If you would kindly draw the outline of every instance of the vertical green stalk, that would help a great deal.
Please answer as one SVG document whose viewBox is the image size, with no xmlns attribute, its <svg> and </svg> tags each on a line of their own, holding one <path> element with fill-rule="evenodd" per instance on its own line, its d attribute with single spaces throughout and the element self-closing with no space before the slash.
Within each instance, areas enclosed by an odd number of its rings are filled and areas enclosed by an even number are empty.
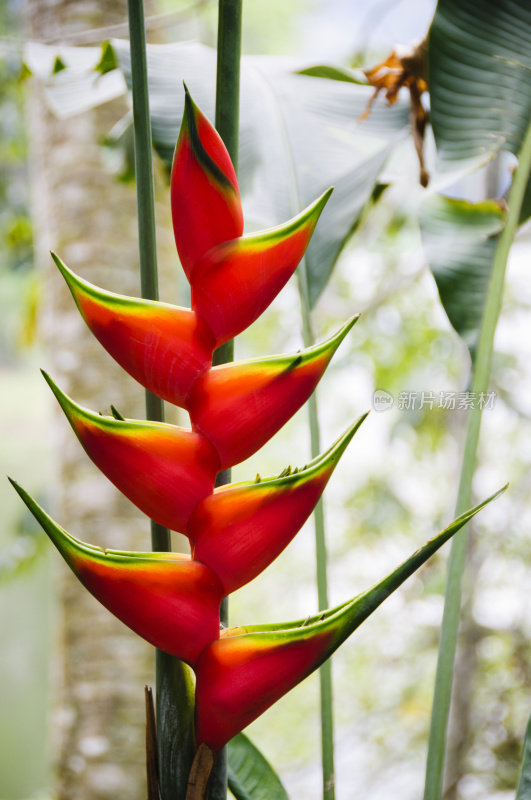
<svg viewBox="0 0 531 800">
<path fill-rule="evenodd" d="M 158 286 L 151 127 L 150 123 L 145 32 L 143 0 L 128 0 L 131 59 L 135 157 L 141 286 L 142 298 L 158 300 Z M 156 693 L 159 751 L 159 780 L 163 800 L 180 800 L 184 796 L 192 755 L 192 708 L 189 689 L 191 680 L 188 666 L 176 659 L 156 650 Z M 159 551 L 171 551 L 170 531 L 152 520 L 151 525 L 152 549 Z M 162 399 L 146 390 L 146 415 L 149 420 L 164 421 L 164 405 Z"/>
<path fill-rule="evenodd" d="M 331 661 L 327 660 L 319 670 L 320 692 L 321 746 L 323 787 L 323 800 L 334 800 L 335 792 L 333 718 Z M 316 505 L 313 516 L 314 522 L 316 554 L 316 576 L 319 610 L 329 608 L 327 580 L 327 558 L 323 504 L 321 500 Z M 295 217 L 301 210 L 296 167 L 284 117 L 277 103 L 278 119 L 284 144 L 288 178 L 287 183 L 291 213 Z M 303 257 L 297 270 L 298 286 L 301 305 L 303 344 L 308 347 L 315 343 L 311 320 L 309 285 L 307 262 Z M 317 400 L 317 396 L 314 392 L 310 397 L 308 403 L 311 454 L 314 459 L 321 451 Z"/>
<path fill-rule="evenodd" d="M 465 565 L 468 532 L 465 527 L 453 539 L 448 566 L 445 602 L 439 647 L 427 761 L 424 800 L 439 800 L 442 792 L 448 720 L 450 707 L 461 598 L 461 583 Z M 518 223 L 523 199 L 530 172 L 531 162 L 531 125 L 525 137 L 509 196 L 507 220 L 496 250 L 482 321 L 471 387 L 472 393 L 487 393 L 489 384 L 495 332 L 501 307 L 507 261 Z M 469 410 L 462 468 L 455 515 L 461 514 L 470 504 L 472 479 L 474 474 L 481 421 L 481 409 L 475 407 Z"/>
<path fill-rule="evenodd" d="M 242 0 L 218 0 L 218 29 L 215 126 L 224 142 L 236 171 L 238 166 L 239 108 L 242 10 Z M 216 758 L 209 782 L 209 800 L 225 800 L 227 793 L 227 749 L 223 749 Z M 234 343 L 231 339 L 216 350 L 213 359 L 213 366 L 233 361 L 234 357 Z M 231 469 L 218 473 L 216 486 L 225 485 L 231 481 Z M 220 614 L 220 623 L 228 625 L 228 603 L 226 598 L 222 603 Z"/>
<path fill-rule="evenodd" d="M 128 0 L 131 59 L 135 157 L 141 288 L 142 298 L 159 300 L 154 199 L 154 184 L 152 158 L 152 143 L 149 106 L 143 0 Z M 149 420 L 164 421 L 164 404 L 160 398 L 146 390 L 146 413 Z M 170 534 L 168 530 L 152 522 L 152 545 L 154 550 L 171 550 Z"/>
<path fill-rule="evenodd" d="M 320 692 L 321 748 L 323 791 L 323 800 L 335 800 L 334 742 L 333 719 L 333 706 L 331 660 L 327 659 L 319 670 Z M 316 556 L 316 570 L 319 610 L 329 608 L 327 572 L 327 554 L 323 503 L 320 499 L 314 510 L 314 521 Z M 315 343 L 311 322 L 307 265 L 304 258 L 297 271 L 301 301 L 303 341 L 306 348 Z M 321 448 L 316 392 L 309 399 L 308 408 L 310 435 L 311 457 L 315 458 L 320 452 Z"/>
<path fill-rule="evenodd" d="M 238 167 L 239 107 L 241 40 L 242 0 L 219 0 L 218 17 L 217 67 L 215 125 L 229 153 L 236 172 Z M 213 364 L 216 365 L 234 361 L 234 341 L 230 340 L 218 348 L 214 353 Z M 226 473 L 220 473 L 219 486 L 229 482 L 231 472 L 227 471 L 227 479 L 221 479 Z"/>
</svg>

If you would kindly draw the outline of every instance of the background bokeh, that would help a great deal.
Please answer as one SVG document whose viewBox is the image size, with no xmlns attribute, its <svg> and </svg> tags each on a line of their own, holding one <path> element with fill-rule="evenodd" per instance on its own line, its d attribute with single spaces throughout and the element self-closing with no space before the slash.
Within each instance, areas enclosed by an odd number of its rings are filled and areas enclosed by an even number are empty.
<svg viewBox="0 0 531 800">
<path fill-rule="evenodd" d="M 95 346 L 49 262 L 47 250 L 53 246 L 73 268 L 106 288 L 132 294 L 138 293 L 134 185 L 124 180 L 121 156 L 102 141 L 126 109 L 123 100 L 65 121 L 56 121 L 47 109 L 37 80 L 23 77 L 24 42 L 97 44 L 110 35 L 126 36 L 124 2 L 9 0 L 0 5 L 0 422 L 2 471 L 16 478 L 77 536 L 116 547 L 149 546 L 148 523 L 97 474 L 55 409 L 38 371 L 48 367 L 78 401 L 104 410 L 111 401 L 128 415 L 141 414 L 142 391 Z M 325 497 L 333 605 L 374 583 L 452 518 L 463 446 L 464 412 L 435 408 L 400 409 L 399 393 L 465 391 L 470 367 L 468 352 L 447 321 L 423 252 L 415 212 L 419 189 L 411 144 L 411 174 L 387 172 L 392 186 L 362 219 L 316 308 L 313 327 L 321 338 L 356 311 L 364 314 L 337 354 L 318 390 L 323 442 L 326 447 L 357 415 L 372 407 L 374 390 L 388 391 L 395 403 L 384 412 L 373 411 L 331 479 Z M 4 480 L 0 489 L 0 800 L 144 798 L 142 757 L 143 683 L 152 680 L 152 654 L 78 589 Z M 485 412 L 475 493 L 478 500 L 510 481 L 509 491 L 478 518 L 472 534 L 458 665 L 459 686 L 452 723 L 448 797 L 464 800 L 514 798 L 522 738 L 531 700 L 529 484 L 531 456 L 530 232 L 524 228 L 513 248 L 493 370 L 494 407 Z M 442 552 L 375 614 L 334 657 L 338 799 L 421 797 L 447 552 Z M 425 34 L 435 5 L 424 0 L 291 0 L 244 0 L 244 52 L 282 54 L 317 62 L 370 66 L 385 57 L 396 42 L 406 43 Z M 320 786 L 317 678 L 313 675 L 249 728 L 249 734 L 278 769 L 292 797 L 319 798 Z M 239 623 L 298 618 L 315 610 L 313 534 L 309 523 L 275 564 L 231 599 L 231 621 Z M 286 351 L 301 344 L 299 301 L 295 282 L 289 284 L 266 314 L 237 340 L 237 358 Z M 215 40 L 216 3 L 150 2 L 151 41 Z M 235 471 L 235 478 L 271 474 L 309 459 L 305 409 L 268 446 Z M 177 301 L 184 296 L 183 280 L 173 247 L 164 172 L 157 163 L 157 198 L 162 300 Z M 477 200 L 485 196 L 488 176 L 481 174 L 446 190 Z"/>
</svg>

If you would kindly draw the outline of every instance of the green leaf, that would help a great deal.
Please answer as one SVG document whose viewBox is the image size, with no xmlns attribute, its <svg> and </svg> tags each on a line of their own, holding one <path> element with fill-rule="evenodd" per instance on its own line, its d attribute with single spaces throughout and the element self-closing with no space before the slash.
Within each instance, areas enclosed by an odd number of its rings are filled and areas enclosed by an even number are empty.
<svg viewBox="0 0 531 800">
<path fill-rule="evenodd" d="M 99 62 L 94 69 L 102 74 L 104 74 L 118 68 L 119 64 L 112 44 L 108 40 L 102 44 L 101 51 L 101 57 Z"/>
<path fill-rule="evenodd" d="M 132 114 L 129 112 L 117 122 L 103 140 L 103 145 L 111 150 L 118 151 L 121 155 L 121 169 L 118 174 L 118 179 L 125 183 L 134 181 L 135 177 L 134 142 L 134 135 Z"/>
<path fill-rule="evenodd" d="M 29 67 L 25 62 L 22 62 L 18 78 L 21 83 L 33 75 L 32 71 Z"/>
<path fill-rule="evenodd" d="M 421 235 L 428 262 L 434 276 L 443 306 L 453 327 L 466 343 L 473 356 L 478 342 L 479 331 L 497 244 L 500 233 L 503 228 L 506 214 L 495 202 L 491 201 L 475 204 L 466 201 L 435 195 L 424 204 L 420 217 Z"/>
<path fill-rule="evenodd" d="M 122 72 L 115 69 L 102 74 L 98 67 L 102 60 L 102 49 L 97 47 L 49 46 L 34 42 L 29 42 L 25 45 L 23 57 L 26 70 L 42 81 L 47 105 L 58 118 L 66 118 L 86 111 L 110 100 L 125 94 L 127 89 Z M 59 64 L 64 66 L 58 71 Z"/>
<path fill-rule="evenodd" d="M 531 113 L 531 4 L 527 0 L 440 0 L 429 32 L 428 58 L 431 116 L 441 167 L 451 169 L 464 160 L 483 162 L 500 149 L 519 153 Z"/>
<path fill-rule="evenodd" d="M 288 795 L 277 774 L 271 765 L 251 741 L 241 732 L 228 743 L 228 779 L 229 787 L 236 800 L 289 800 Z"/>
<path fill-rule="evenodd" d="M 531 716 L 528 722 L 524 744 L 520 777 L 517 790 L 516 800 L 531 800 Z"/>
<path fill-rule="evenodd" d="M 347 82 L 364 85 L 369 85 L 364 73 L 360 70 L 355 70 L 323 64 L 325 65 L 316 65 L 297 70 L 297 74 L 306 75 L 312 77 L 322 78 Z"/>
<path fill-rule="evenodd" d="M 55 59 L 52 70 L 52 75 L 56 75 L 61 72 L 67 68 L 65 63 L 59 54 Z"/>
</svg>

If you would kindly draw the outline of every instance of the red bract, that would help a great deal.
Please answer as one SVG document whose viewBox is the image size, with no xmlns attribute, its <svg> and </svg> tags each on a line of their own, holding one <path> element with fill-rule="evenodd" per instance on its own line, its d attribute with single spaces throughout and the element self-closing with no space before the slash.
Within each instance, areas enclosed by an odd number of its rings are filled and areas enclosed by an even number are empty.
<svg viewBox="0 0 531 800">
<path fill-rule="evenodd" d="M 191 541 L 193 557 L 212 568 L 221 580 L 225 594 L 231 593 L 260 574 L 286 547 L 312 512 L 341 456 L 366 416 L 361 418 L 325 453 L 300 470 L 290 471 L 280 477 L 260 480 L 250 483 L 231 484 L 218 488 L 199 503 L 190 518 L 186 532 Z"/>
<path fill-rule="evenodd" d="M 84 449 L 99 469 L 141 510 L 161 525 L 180 532 L 185 532 L 189 517 L 198 502 L 213 491 L 215 477 L 219 467 L 219 460 L 215 451 L 207 439 L 191 431 L 167 424 L 132 420 L 121 420 L 97 414 L 76 404 L 60 390 L 47 374 L 43 373 Z"/>
<path fill-rule="evenodd" d="M 283 633 L 246 634 L 233 636 L 228 632 L 223 632 L 223 638 L 210 644 L 200 659 L 197 668 L 196 703 L 196 738 L 198 744 L 205 743 L 214 751 L 220 750 L 229 740 L 253 721 L 304 678 L 326 650 L 331 637 L 327 633 L 318 634 L 309 629 L 304 638 L 291 642 Z"/>
<path fill-rule="evenodd" d="M 298 216 L 281 226 L 230 241 L 210 251 L 197 263 L 191 276 L 192 298 L 192 308 L 207 322 L 215 337 L 216 347 L 239 334 L 255 321 L 269 305 L 290 278 L 302 258 L 321 212 L 331 193 L 330 189 Z"/>
<path fill-rule="evenodd" d="M 195 668 L 197 677 L 196 696 L 196 736 L 198 744 L 204 743 L 217 752 L 233 737 L 326 660 L 366 618 L 439 548 L 493 498 L 460 516 L 447 528 L 418 550 L 389 575 L 372 588 L 348 602 L 304 620 L 288 623 L 240 627 L 222 631 L 221 637 L 206 647 Z"/>
<path fill-rule="evenodd" d="M 183 120 L 172 167 L 171 186 L 171 205 L 176 245 L 183 268 L 189 279 L 198 261 L 213 247 L 241 235 L 243 231 L 243 219 L 240 196 L 234 169 L 224 144 L 216 131 L 192 100 L 189 93 L 185 89 L 185 104 Z"/>
<path fill-rule="evenodd" d="M 119 295 L 101 289 L 83 280 L 72 272 L 56 255 L 52 254 L 53 259 L 61 272 L 88 327 L 113 358 L 131 375 L 149 390 L 166 400 L 181 406 L 186 406 L 186 399 L 195 380 L 210 367 L 215 344 L 213 335 L 204 321 L 191 310 L 167 304 Z"/>
<path fill-rule="evenodd" d="M 314 390 L 339 345 L 356 321 L 356 317 L 347 322 L 337 333 L 324 342 L 294 354 L 240 362 L 214 367 L 197 380 L 189 397 L 188 408 L 194 430 L 207 437 L 219 454 L 222 470 L 244 460 L 256 451 L 275 434 L 306 401 Z"/>
<path fill-rule="evenodd" d="M 73 571 L 90 592 L 111 612 L 138 634 L 155 646 L 193 665 L 206 645 L 219 636 L 219 607 L 222 597 L 222 588 L 215 574 L 207 567 L 185 555 L 172 553 L 140 553 L 105 550 L 83 543 L 69 534 L 52 520 L 44 511 L 22 488 L 12 481 L 13 486 L 41 525 Z"/>
</svg>

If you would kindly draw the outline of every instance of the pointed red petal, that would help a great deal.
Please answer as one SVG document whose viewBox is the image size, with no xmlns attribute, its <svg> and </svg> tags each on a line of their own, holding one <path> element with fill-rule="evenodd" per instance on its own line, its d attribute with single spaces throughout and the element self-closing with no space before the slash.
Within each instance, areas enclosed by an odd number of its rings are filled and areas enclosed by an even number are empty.
<svg viewBox="0 0 531 800">
<path fill-rule="evenodd" d="M 226 596 L 257 576 L 281 553 L 305 522 L 322 493 L 340 457 L 366 415 L 356 422 L 329 450 L 300 471 L 279 478 L 263 480 L 257 483 L 231 484 L 220 488 L 200 501 L 190 518 L 186 533 L 191 540 L 193 557 L 209 566 L 219 576 Z"/>
<path fill-rule="evenodd" d="M 166 304 L 128 297 L 105 291 L 83 280 L 69 270 L 57 256 L 52 253 L 54 260 L 62 274 L 87 325 L 103 346 L 123 368 L 144 386 L 162 398 L 183 407 L 191 387 L 196 378 L 210 367 L 215 342 L 208 326 L 192 310 Z"/>
<path fill-rule="evenodd" d="M 504 487 L 485 501 L 456 519 L 443 531 L 429 541 L 376 585 L 351 600 L 336 607 L 296 622 L 233 628 L 222 632 L 221 637 L 205 648 L 196 666 L 196 736 L 198 744 L 203 742 L 216 751 L 322 663 L 409 577 L 432 555 L 486 505 L 504 491 Z"/>
<path fill-rule="evenodd" d="M 331 189 L 299 215 L 285 224 L 272 229 L 240 238 L 222 245 L 211 251 L 198 263 L 191 277 L 192 293 L 192 307 L 208 324 L 215 336 L 217 346 L 239 334 L 258 318 L 269 305 L 290 278 L 303 256 L 320 214 L 330 194 Z"/>
<path fill-rule="evenodd" d="M 195 383 L 188 400 L 188 408 L 194 429 L 208 438 L 219 454 L 222 469 L 243 461 L 258 449 L 276 433 L 310 396 L 324 372 L 333 354 L 356 320 L 355 317 L 329 340 L 296 354 L 235 363 L 216 367 L 205 373 Z"/>
<path fill-rule="evenodd" d="M 243 218 L 240 196 L 234 168 L 222 140 L 215 129 L 194 103 L 186 90 L 184 115 L 173 162 L 171 180 L 171 204 L 176 245 L 183 268 L 189 278 L 200 258 L 213 247 L 241 235 L 243 231 Z"/>
<path fill-rule="evenodd" d="M 212 492 L 216 473 L 219 467 L 217 455 L 208 441 L 197 433 L 162 423 L 115 419 L 96 414 L 77 405 L 61 391 L 47 375 L 43 373 L 59 402 L 80 442 L 89 456 L 115 486 L 152 519 L 164 526 L 176 531 L 185 532 L 189 516 L 199 501 Z"/>
<path fill-rule="evenodd" d="M 431 539 L 376 585 L 351 600 L 336 607 L 296 622 L 233 628 L 222 632 L 221 637 L 205 648 L 196 666 L 196 736 L 198 744 L 203 742 L 216 751 L 322 663 L 409 577 L 432 555 L 486 505 L 504 491 L 505 487 L 456 519 L 443 531 Z"/>
<path fill-rule="evenodd" d="M 222 591 L 218 579 L 207 567 L 182 554 L 170 553 L 141 553 L 104 550 L 84 543 L 69 534 L 49 517 L 39 505 L 19 486 L 12 482 L 17 491 L 71 568 L 88 590 L 111 612 L 134 631 L 156 647 L 194 665 L 205 646 L 219 636 L 219 607 L 222 597 Z"/>
<path fill-rule="evenodd" d="M 205 649 L 196 666 L 196 736 L 198 744 L 204 743 L 217 752 L 235 735 L 242 730 L 305 677 L 326 650 L 332 635 L 328 630 L 317 633 L 309 632 L 303 637 L 293 642 L 282 633 L 247 634 L 232 636 L 229 630 Z"/>
</svg>

